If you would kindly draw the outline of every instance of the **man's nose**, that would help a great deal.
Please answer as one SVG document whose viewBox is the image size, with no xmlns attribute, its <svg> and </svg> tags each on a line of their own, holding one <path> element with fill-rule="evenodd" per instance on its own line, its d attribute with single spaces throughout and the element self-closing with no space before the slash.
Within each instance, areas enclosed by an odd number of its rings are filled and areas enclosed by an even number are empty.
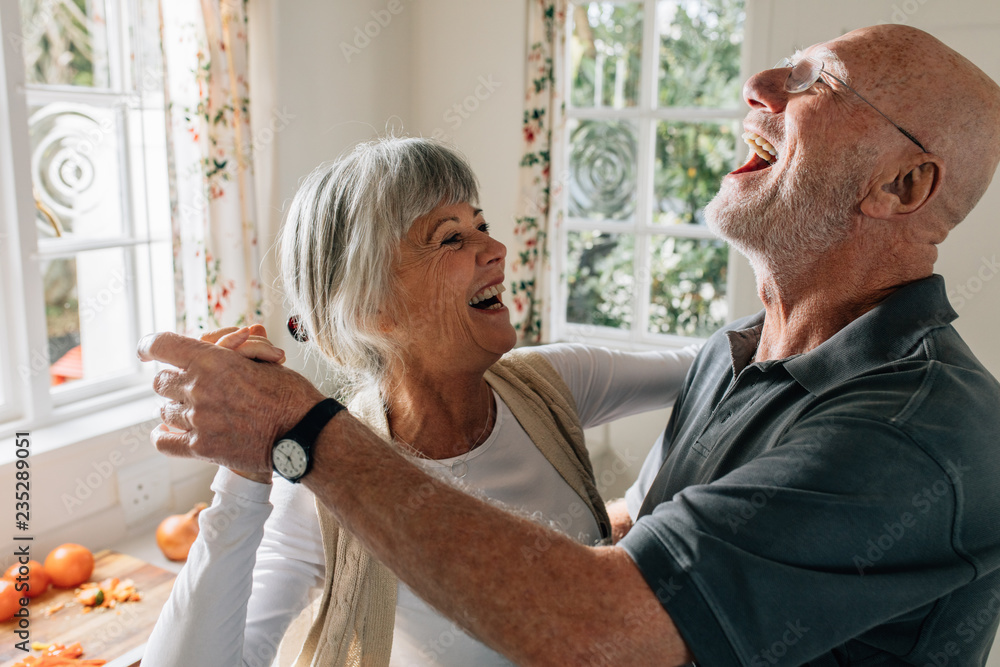
<svg viewBox="0 0 1000 667">
<path fill-rule="evenodd" d="M 751 109 L 775 113 L 781 113 L 785 108 L 789 94 L 784 87 L 789 74 L 788 68 L 776 68 L 774 69 L 764 70 L 750 77 L 744 84 L 742 93 L 744 99 Z"/>
</svg>

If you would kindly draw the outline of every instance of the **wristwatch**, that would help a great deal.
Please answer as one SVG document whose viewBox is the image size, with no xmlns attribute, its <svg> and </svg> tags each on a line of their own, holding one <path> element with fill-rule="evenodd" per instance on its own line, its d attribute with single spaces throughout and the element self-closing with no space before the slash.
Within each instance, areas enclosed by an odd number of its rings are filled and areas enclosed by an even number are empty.
<svg viewBox="0 0 1000 667">
<path fill-rule="evenodd" d="M 327 398 L 318 403 L 291 429 L 275 442 L 272 451 L 272 465 L 277 474 L 297 484 L 309 471 L 312 463 L 312 453 L 315 442 L 320 433 L 329 421 L 345 407 L 333 398 Z"/>
</svg>

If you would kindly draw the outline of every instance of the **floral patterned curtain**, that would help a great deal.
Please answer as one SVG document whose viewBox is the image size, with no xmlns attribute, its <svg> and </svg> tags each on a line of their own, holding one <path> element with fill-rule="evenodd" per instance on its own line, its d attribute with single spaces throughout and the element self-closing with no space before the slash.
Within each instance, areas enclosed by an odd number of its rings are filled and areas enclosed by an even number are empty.
<svg viewBox="0 0 1000 667">
<path fill-rule="evenodd" d="M 200 330 L 260 322 L 262 309 L 249 113 L 245 0 L 160 0 L 171 160 L 170 164 L 177 330 L 190 335 Z"/>
<path fill-rule="evenodd" d="M 511 266 L 512 319 L 521 343 L 528 344 L 546 341 L 552 301 L 549 296 L 552 289 L 547 278 L 550 270 L 547 240 L 561 223 L 563 207 L 558 203 L 563 194 L 563 178 L 553 178 L 551 164 L 562 164 L 560 156 L 564 125 L 564 100 L 556 78 L 564 73 L 565 55 L 564 27 L 567 4 L 566 0 L 530 0 L 528 10 L 525 107 L 523 122 L 523 137 L 524 145 L 520 167 L 519 199 L 515 215 L 515 241 Z"/>
</svg>

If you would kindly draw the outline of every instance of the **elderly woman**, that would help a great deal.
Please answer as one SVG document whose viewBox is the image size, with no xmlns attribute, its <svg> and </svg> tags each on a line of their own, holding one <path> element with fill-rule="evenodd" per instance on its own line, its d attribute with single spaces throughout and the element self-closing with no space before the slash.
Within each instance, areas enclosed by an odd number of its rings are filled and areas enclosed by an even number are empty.
<svg viewBox="0 0 1000 667">
<path fill-rule="evenodd" d="M 624 353 L 580 345 L 550 345 L 509 353 L 517 340 L 502 298 L 506 248 L 489 235 L 472 170 L 456 152 L 430 140 L 393 138 L 362 145 L 336 163 L 319 168 L 304 181 L 291 206 L 281 240 L 283 281 L 313 347 L 352 376 L 350 410 L 409 455 L 414 464 L 453 480 L 471 492 L 553 523 L 579 541 L 591 544 L 610 538 L 609 518 L 596 488 L 581 429 L 672 403 L 695 351 Z M 220 469 L 213 485 L 215 501 L 201 516 L 202 529 L 148 645 L 143 665 L 269 665 L 290 622 L 318 596 L 317 617 L 298 651 L 297 665 L 509 665 L 503 657 L 464 633 L 411 592 L 334 520 L 302 485 Z M 283 356 L 255 337 L 238 349 L 246 355 L 274 361 Z M 229 335 L 219 343 L 235 346 L 257 330 Z M 420 512 L 419 493 L 399 512 Z"/>
</svg>

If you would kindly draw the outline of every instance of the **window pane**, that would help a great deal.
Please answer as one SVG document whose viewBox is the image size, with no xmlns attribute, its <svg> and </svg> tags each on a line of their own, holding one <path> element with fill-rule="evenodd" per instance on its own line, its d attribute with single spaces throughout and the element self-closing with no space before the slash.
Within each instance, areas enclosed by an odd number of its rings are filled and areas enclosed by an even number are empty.
<svg viewBox="0 0 1000 667">
<path fill-rule="evenodd" d="M 573 20 L 571 48 L 572 76 L 571 105 L 578 107 L 632 107 L 638 105 L 641 62 L 641 48 L 643 28 L 643 8 L 641 3 L 624 3 L 595 2 L 572 6 Z"/>
<path fill-rule="evenodd" d="M 728 251 L 726 244 L 717 240 L 653 236 L 651 240 L 652 251 L 651 276 L 650 332 L 696 337 L 707 337 L 727 321 L 728 311 L 726 288 Z"/>
<path fill-rule="evenodd" d="M 119 129 L 117 114 L 109 109 L 72 103 L 59 102 L 33 108 L 29 123 L 32 147 L 32 170 L 33 186 L 45 212 L 45 221 L 40 228 L 47 237 L 55 234 L 48 216 L 52 216 L 65 234 L 84 237 L 104 237 L 120 234 L 122 227 L 121 212 L 122 206 Z"/>
<path fill-rule="evenodd" d="M 632 322 L 632 312 L 634 236 L 625 234 L 611 234 L 594 231 L 569 232 L 568 238 L 569 244 L 567 271 L 568 289 L 567 322 L 628 329 Z"/>
<path fill-rule="evenodd" d="M 718 191 L 723 177 L 737 166 L 737 151 L 744 151 L 738 124 L 730 122 L 718 123 L 661 122 L 656 125 L 654 176 L 654 222 L 661 224 L 705 224 L 703 209 Z"/>
<path fill-rule="evenodd" d="M 620 121 L 603 121 L 569 120 L 568 127 L 570 142 L 569 216 L 597 220 L 627 220 L 633 216 L 635 209 L 635 196 L 637 173 L 637 139 L 635 127 L 631 123 Z"/>
<path fill-rule="evenodd" d="M 53 385 L 82 378 L 82 356 L 80 352 L 80 322 L 77 283 L 77 270 L 75 257 L 42 262 L 42 268 L 50 365 L 50 373 Z"/>
<path fill-rule="evenodd" d="M 658 31 L 660 35 L 659 106 L 677 106 L 688 107 L 703 106 L 721 108 L 736 107 L 740 104 L 742 82 L 740 76 L 741 51 L 745 16 L 744 0 L 662 0 L 657 7 Z"/>
<path fill-rule="evenodd" d="M 126 263 L 126 249 L 116 248 L 79 253 L 75 257 L 54 259 L 41 263 L 45 297 L 51 383 L 57 385 L 84 380 L 99 380 L 131 372 L 136 365 L 134 352 L 135 334 L 130 313 L 134 306 L 134 294 Z"/>
<path fill-rule="evenodd" d="M 110 83 L 109 56 L 105 5 L 103 0 L 20 0 L 23 44 L 27 83 L 69 85 L 108 88 Z"/>
<path fill-rule="evenodd" d="M 151 96 L 161 100 L 164 90 L 162 52 L 160 40 L 159 0 L 138 0 L 138 23 L 129 26 L 134 50 L 138 52 L 139 58 L 131 58 L 135 88 L 147 99 Z"/>
</svg>

